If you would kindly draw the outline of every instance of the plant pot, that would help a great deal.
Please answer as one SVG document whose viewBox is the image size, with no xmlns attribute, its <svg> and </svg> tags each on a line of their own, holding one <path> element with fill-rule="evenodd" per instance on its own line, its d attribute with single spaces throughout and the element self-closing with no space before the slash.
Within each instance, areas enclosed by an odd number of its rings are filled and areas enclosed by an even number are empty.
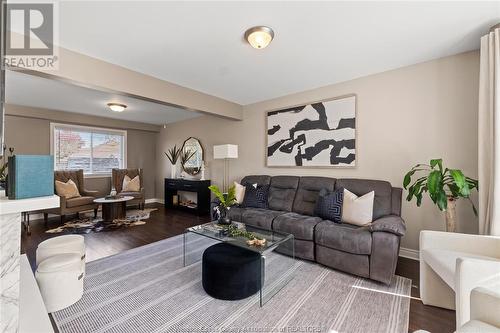
<svg viewBox="0 0 500 333">
<path fill-rule="evenodd" d="M 218 224 L 225 225 L 230 225 L 232 221 L 231 220 L 229 217 L 222 217 L 224 218 L 219 218 L 218 223 Z"/>
<path fill-rule="evenodd" d="M 219 224 L 223 225 L 227 225 L 231 224 L 231 220 L 227 213 L 228 213 L 228 209 L 220 205 L 219 208 L 219 217 L 217 221 Z"/>
<path fill-rule="evenodd" d="M 456 199 L 452 197 L 448 197 L 447 204 L 447 208 L 445 213 L 446 221 L 446 231 L 449 232 L 455 232 L 456 230 Z"/>
<path fill-rule="evenodd" d="M 171 164 L 171 178 L 173 179 L 177 178 L 177 164 Z"/>
</svg>

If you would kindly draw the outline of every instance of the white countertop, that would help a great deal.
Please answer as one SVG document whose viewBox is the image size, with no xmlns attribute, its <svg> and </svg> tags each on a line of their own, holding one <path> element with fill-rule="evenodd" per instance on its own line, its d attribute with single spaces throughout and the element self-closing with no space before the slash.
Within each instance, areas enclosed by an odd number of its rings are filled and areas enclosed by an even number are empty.
<svg viewBox="0 0 500 333">
<path fill-rule="evenodd" d="M 60 203 L 60 198 L 56 195 L 24 199 L 14 200 L 9 200 L 5 195 L 0 195 L 0 215 L 18 213 L 24 212 L 58 207 Z"/>
</svg>

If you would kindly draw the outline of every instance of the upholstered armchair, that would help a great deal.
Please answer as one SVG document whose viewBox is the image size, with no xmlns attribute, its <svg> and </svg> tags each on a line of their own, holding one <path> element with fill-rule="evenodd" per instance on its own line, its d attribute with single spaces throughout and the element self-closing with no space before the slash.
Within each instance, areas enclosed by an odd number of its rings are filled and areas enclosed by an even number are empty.
<svg viewBox="0 0 500 333">
<path fill-rule="evenodd" d="M 66 199 L 66 197 L 60 196 L 60 207 L 43 211 L 45 223 L 47 223 L 49 213 L 59 215 L 61 216 L 61 223 L 63 223 L 65 219 L 65 215 L 77 213 L 78 214 L 83 211 L 94 210 L 94 217 L 96 217 L 98 205 L 93 202 L 98 193 L 97 191 L 92 191 L 85 189 L 83 170 L 54 171 L 54 181 L 60 181 L 64 183 L 71 179 L 76 185 L 81 196 L 69 199 Z"/>
<path fill-rule="evenodd" d="M 424 304 L 456 310 L 456 328 L 460 327 L 470 320 L 471 306 L 471 291 L 477 287 L 487 287 L 493 285 L 500 285 L 500 237 L 433 231 L 426 231 L 420 232 L 420 296 Z"/>
<path fill-rule="evenodd" d="M 467 322 L 456 331 L 458 333 L 476 333 L 480 332 L 489 333 L 500 333 L 500 284 L 489 287 L 476 287 L 471 291 L 470 302 L 470 320 Z"/>
<path fill-rule="evenodd" d="M 138 205 L 140 209 L 144 209 L 145 201 L 145 194 L 143 178 L 143 173 L 142 169 L 112 169 L 112 185 L 116 191 L 118 195 L 127 196 L 131 196 L 135 198 L 127 202 L 127 204 L 132 205 Z M 132 179 L 137 176 L 139 176 L 140 186 L 140 191 L 123 191 L 123 180 L 126 175 Z"/>
</svg>

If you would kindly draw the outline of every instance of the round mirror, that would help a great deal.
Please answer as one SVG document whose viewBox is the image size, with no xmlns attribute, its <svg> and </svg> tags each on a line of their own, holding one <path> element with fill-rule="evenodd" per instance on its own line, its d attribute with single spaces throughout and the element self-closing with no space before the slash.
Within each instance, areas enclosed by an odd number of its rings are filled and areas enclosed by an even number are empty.
<svg viewBox="0 0 500 333">
<path fill-rule="evenodd" d="M 204 155 L 203 148 L 200 141 L 195 138 L 191 137 L 184 141 L 182 151 L 181 160 L 182 166 L 184 171 L 190 175 L 197 175 L 201 170 L 203 162 Z M 188 159 L 183 162 L 183 157 Z"/>
</svg>

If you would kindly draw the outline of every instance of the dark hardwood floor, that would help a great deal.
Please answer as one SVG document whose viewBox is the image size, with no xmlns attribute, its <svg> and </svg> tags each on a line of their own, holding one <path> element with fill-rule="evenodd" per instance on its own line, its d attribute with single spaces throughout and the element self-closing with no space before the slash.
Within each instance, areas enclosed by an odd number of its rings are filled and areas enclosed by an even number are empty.
<svg viewBox="0 0 500 333">
<path fill-rule="evenodd" d="M 145 225 L 123 229 L 97 233 L 84 234 L 87 252 L 87 262 L 108 256 L 133 248 L 154 242 L 183 233 L 186 227 L 197 225 L 209 221 L 209 217 L 199 217 L 188 212 L 168 211 L 161 205 L 157 204 L 147 205 L 159 209 L 152 213 L 150 218 Z M 404 258 L 399 258 L 396 274 L 412 279 L 412 296 L 410 308 L 409 332 L 413 332 L 419 329 L 423 329 L 432 332 L 440 333 L 455 332 L 455 312 L 435 307 L 423 305 L 419 298 L 419 266 L 417 261 Z M 33 268 L 36 248 L 41 241 L 59 235 L 45 233 L 46 228 L 42 220 L 31 221 L 31 235 L 27 236 L 23 231 L 21 249 L 22 253 L 26 253 Z M 59 217 L 49 219 L 49 227 L 56 227 L 59 223 Z"/>
</svg>

